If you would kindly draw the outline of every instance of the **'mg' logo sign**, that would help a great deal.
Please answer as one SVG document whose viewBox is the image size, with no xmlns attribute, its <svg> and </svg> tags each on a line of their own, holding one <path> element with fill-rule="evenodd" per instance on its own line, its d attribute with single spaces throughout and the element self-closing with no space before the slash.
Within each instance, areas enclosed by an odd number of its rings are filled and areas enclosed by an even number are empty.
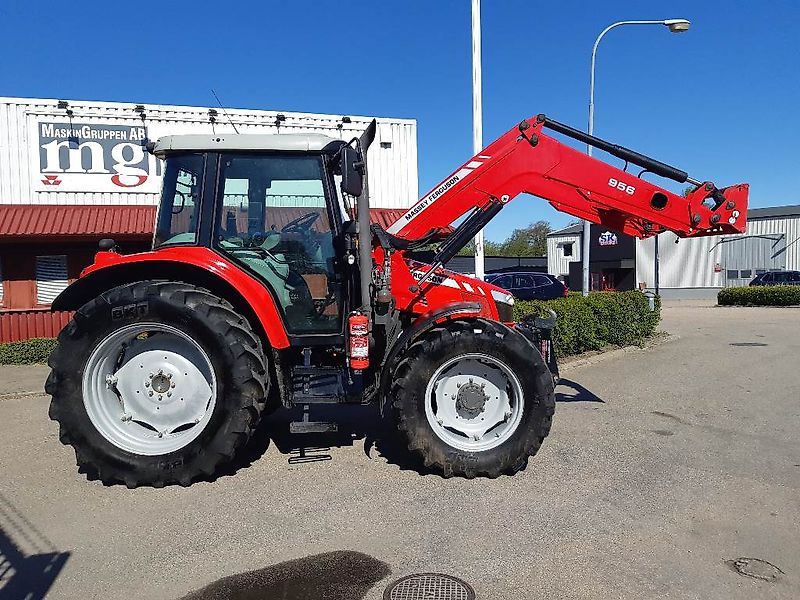
<svg viewBox="0 0 800 600">
<path fill-rule="evenodd" d="M 38 134 L 38 176 L 35 181 L 37 189 L 44 191 L 104 192 L 125 191 L 157 192 L 160 185 L 160 161 L 145 152 L 144 146 L 147 136 L 146 128 L 139 126 L 93 123 L 38 122 L 37 126 Z"/>
</svg>

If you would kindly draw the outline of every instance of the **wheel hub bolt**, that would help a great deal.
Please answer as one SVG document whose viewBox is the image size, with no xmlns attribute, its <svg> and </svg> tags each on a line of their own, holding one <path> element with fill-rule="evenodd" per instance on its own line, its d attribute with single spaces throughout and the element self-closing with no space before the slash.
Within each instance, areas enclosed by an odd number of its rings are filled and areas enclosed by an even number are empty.
<svg viewBox="0 0 800 600">
<path fill-rule="evenodd" d="M 154 394 L 155 393 L 151 390 L 149 393 L 149 395 L 151 398 Z"/>
<path fill-rule="evenodd" d="M 145 381 L 144 384 L 145 387 L 149 387 L 150 386 L 150 382 L 149 381 Z"/>
<path fill-rule="evenodd" d="M 167 392 L 167 397 L 171 397 L 172 395 L 172 393 L 171 392 Z"/>
</svg>

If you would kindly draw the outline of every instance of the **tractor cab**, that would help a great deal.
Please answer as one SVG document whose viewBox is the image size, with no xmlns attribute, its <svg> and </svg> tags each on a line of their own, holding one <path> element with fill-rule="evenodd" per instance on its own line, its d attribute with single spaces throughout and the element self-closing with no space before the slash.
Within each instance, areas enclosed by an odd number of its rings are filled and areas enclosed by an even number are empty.
<svg viewBox="0 0 800 600">
<path fill-rule="evenodd" d="M 340 173 L 344 142 L 320 134 L 236 135 L 220 137 L 200 135 L 171 136 L 159 139 L 152 149 L 155 154 L 166 161 L 164 181 L 153 244 L 155 250 L 184 246 L 206 246 L 255 278 L 268 288 L 283 319 L 288 335 L 343 335 L 343 316 L 349 309 L 342 291 L 347 277 L 344 256 L 344 225 L 348 217 L 333 178 Z"/>
</svg>

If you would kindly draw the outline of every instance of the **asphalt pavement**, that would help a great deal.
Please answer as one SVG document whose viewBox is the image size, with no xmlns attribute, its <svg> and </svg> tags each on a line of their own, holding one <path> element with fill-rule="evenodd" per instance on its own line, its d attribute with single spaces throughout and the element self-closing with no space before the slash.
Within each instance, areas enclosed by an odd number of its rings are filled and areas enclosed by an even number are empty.
<svg viewBox="0 0 800 600">
<path fill-rule="evenodd" d="M 371 408 L 343 407 L 344 432 L 333 438 L 313 437 L 303 458 L 286 430 L 287 414 L 271 416 L 244 458 L 217 478 L 189 488 L 131 489 L 88 481 L 76 471 L 73 450 L 59 444 L 56 425 L 47 418 L 48 397 L 39 394 L 47 370 L 41 367 L 0 367 L 0 552 L 7 562 L 0 569 L 0 597 L 22 590 L 33 598 L 269 598 L 380 599 L 387 584 L 410 573 L 436 572 L 454 575 L 471 584 L 480 599 L 610 599 L 614 598 L 797 599 L 800 592 L 800 309 L 721 308 L 678 303 L 665 306 L 663 327 L 671 336 L 645 349 L 616 351 L 570 364 L 563 370 L 553 431 L 527 469 L 511 478 L 463 480 L 418 473 Z M 743 576 L 734 568 L 738 558 L 760 559 L 768 563 L 738 562 L 766 579 Z"/>
</svg>

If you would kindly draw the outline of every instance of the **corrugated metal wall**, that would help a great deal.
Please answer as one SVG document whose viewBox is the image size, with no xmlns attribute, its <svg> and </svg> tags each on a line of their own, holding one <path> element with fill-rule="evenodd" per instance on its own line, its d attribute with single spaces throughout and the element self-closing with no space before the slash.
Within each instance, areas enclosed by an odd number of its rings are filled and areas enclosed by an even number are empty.
<svg viewBox="0 0 800 600">
<path fill-rule="evenodd" d="M 786 248 L 786 236 L 782 233 L 760 236 L 750 235 L 742 237 L 732 237 L 724 242 L 722 249 L 722 263 L 724 267 L 725 287 L 740 287 L 747 286 L 756 275 L 769 271 L 785 270 Z"/>
<path fill-rule="evenodd" d="M 57 100 L 10 98 L 0 97 L 0 204 L 154 204 L 158 194 L 129 192 L 91 192 L 34 191 L 31 182 L 39 173 L 31 169 L 31 143 L 39 144 L 29 138 L 36 132 L 36 123 L 42 118 L 68 120 L 65 109 L 59 109 Z M 416 120 L 379 118 L 377 136 L 369 154 L 369 183 L 373 206 L 383 208 L 407 208 L 418 199 Z M 144 104 L 146 118 L 143 122 L 133 103 L 114 103 L 67 100 L 74 123 L 95 119 L 120 125 L 135 126 L 147 125 L 149 139 L 171 134 L 200 133 L 232 133 L 232 129 L 221 109 L 213 126 L 209 119 L 209 108 Z M 360 135 L 372 118 L 350 116 L 350 123 L 344 123 L 341 115 L 327 115 L 274 111 L 226 109 L 240 133 L 322 133 L 332 137 L 347 140 Z M 285 117 L 278 128 L 276 121 L 279 114 Z"/>
<path fill-rule="evenodd" d="M 569 274 L 569 263 L 581 260 L 581 236 L 578 234 L 567 234 L 547 237 L 547 263 L 548 273 L 557 276 Z M 573 243 L 572 257 L 565 257 L 561 246 L 566 243 Z"/>
<path fill-rule="evenodd" d="M 740 281 L 728 281 L 725 262 L 726 253 L 724 248 L 729 242 L 719 243 L 723 239 L 738 239 L 750 236 L 783 234 L 785 238 L 785 260 L 782 267 L 789 270 L 800 270 L 800 217 L 779 217 L 748 220 L 746 234 L 735 236 L 716 236 L 681 240 L 675 245 L 676 236 L 671 233 L 661 234 L 659 243 L 660 269 L 659 277 L 661 288 L 718 288 L 734 285 L 742 285 Z M 651 288 L 654 284 L 654 239 L 637 240 L 636 262 L 637 282 L 644 282 Z M 739 269 L 750 268 L 754 270 L 764 266 L 755 264 L 759 256 L 753 255 L 751 265 L 744 265 L 744 257 L 737 258 L 737 264 L 731 268 Z M 716 264 L 720 265 L 721 271 L 717 273 L 714 268 Z"/>
<path fill-rule="evenodd" d="M 72 312 L 54 312 L 44 309 L 35 309 L 33 310 L 23 310 L 4 312 L 0 313 L 0 343 L 13 342 L 37 337 L 54 338 L 69 321 L 72 316 Z"/>
</svg>

